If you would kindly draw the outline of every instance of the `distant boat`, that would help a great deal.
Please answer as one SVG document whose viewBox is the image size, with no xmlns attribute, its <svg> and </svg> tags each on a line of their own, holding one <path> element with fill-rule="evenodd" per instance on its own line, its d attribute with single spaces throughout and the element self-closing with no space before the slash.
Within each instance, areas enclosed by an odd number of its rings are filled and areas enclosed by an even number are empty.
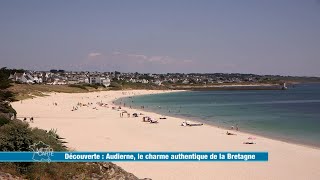
<svg viewBox="0 0 320 180">
<path fill-rule="evenodd" d="M 287 90 L 287 87 L 285 82 L 284 82 L 281 89 L 283 90 Z"/>
</svg>

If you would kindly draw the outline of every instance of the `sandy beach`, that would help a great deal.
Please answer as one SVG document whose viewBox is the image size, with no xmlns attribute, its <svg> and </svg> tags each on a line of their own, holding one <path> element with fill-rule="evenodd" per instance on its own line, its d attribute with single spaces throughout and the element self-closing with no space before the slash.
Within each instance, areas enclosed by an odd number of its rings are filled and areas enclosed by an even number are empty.
<svg viewBox="0 0 320 180">
<path fill-rule="evenodd" d="M 162 115 L 150 112 L 145 112 L 141 109 L 131 109 L 127 107 L 121 107 L 130 113 L 141 113 L 159 120 L 157 124 L 142 122 L 142 116 L 136 117 L 120 117 L 120 111 L 112 109 L 114 100 L 121 97 L 157 93 L 168 93 L 172 91 L 147 90 L 134 90 L 130 91 L 104 91 L 100 92 L 67 94 L 63 93 L 53 93 L 48 96 L 35 98 L 12 103 L 17 112 L 19 118 L 28 117 L 34 117 L 34 123 L 29 123 L 33 127 L 37 127 L 49 130 L 53 128 L 69 142 L 67 146 L 77 151 L 265 151 L 269 152 L 269 162 L 212 162 L 208 163 L 200 162 L 178 163 L 180 162 L 162 163 L 137 162 L 116 163 L 127 171 L 132 173 L 141 178 L 149 177 L 156 180 L 197 179 L 318 179 L 320 175 L 320 153 L 319 149 L 279 141 L 232 130 L 237 136 L 228 136 L 225 129 L 207 125 L 190 127 L 180 126 L 184 119 L 166 116 L 167 119 L 159 119 Z M 254 144 L 243 144 L 251 136 L 255 136 Z M 109 105 L 104 107 L 97 104 L 97 102 Z M 86 104 L 86 106 L 78 106 L 78 103 Z M 77 110 L 71 111 L 77 106 Z"/>
</svg>

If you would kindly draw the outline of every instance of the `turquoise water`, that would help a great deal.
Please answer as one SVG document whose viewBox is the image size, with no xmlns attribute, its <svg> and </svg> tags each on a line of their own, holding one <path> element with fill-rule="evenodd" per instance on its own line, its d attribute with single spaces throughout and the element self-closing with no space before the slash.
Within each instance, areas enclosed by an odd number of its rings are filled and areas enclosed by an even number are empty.
<svg viewBox="0 0 320 180">
<path fill-rule="evenodd" d="M 303 144 L 320 147 L 320 84 L 300 84 L 292 87 L 285 91 L 277 90 L 268 90 L 228 91 L 196 91 L 161 94 L 140 96 L 118 100 L 137 108 L 144 106 L 146 110 L 162 113 L 168 115 L 181 117 L 201 121 L 221 127 L 228 128 L 237 124 L 241 131 L 249 132 L 277 139 Z"/>
</svg>

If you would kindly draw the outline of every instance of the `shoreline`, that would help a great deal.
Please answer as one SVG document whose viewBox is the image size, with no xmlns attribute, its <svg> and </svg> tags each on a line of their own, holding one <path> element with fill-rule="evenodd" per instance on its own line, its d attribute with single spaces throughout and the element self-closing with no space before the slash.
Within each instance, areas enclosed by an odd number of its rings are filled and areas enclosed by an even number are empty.
<svg viewBox="0 0 320 180">
<path fill-rule="evenodd" d="M 229 129 L 226 127 L 217 125 L 212 122 L 204 120 L 198 117 L 188 117 L 181 115 L 168 114 L 166 113 L 161 114 L 161 112 L 154 111 L 147 109 L 140 109 L 136 107 L 133 107 L 129 110 L 144 111 L 142 112 L 153 113 L 157 114 L 160 116 L 164 116 L 168 117 L 181 119 L 185 119 L 188 121 L 195 123 L 202 123 L 215 128 L 222 129 L 226 131 L 231 131 L 243 133 L 248 135 L 257 137 L 270 139 L 272 140 L 296 145 L 315 149 L 320 150 L 320 145 L 317 145 L 309 143 L 303 143 L 296 141 L 291 140 L 290 138 L 280 137 L 275 137 L 269 136 L 266 134 L 261 134 L 244 130 L 239 130 L 237 131 Z M 114 102 L 118 101 L 120 99 L 126 100 L 131 96 L 125 96 L 114 100 Z M 177 90 L 173 92 L 179 92 L 192 91 L 190 90 Z M 146 94 L 142 95 L 136 95 L 138 96 L 142 96 L 149 95 L 151 94 Z M 119 104 L 122 108 L 121 104 L 115 103 L 115 105 L 119 106 Z M 169 93 L 171 92 L 166 92 Z M 127 108 L 129 107 L 124 107 Z"/>
<path fill-rule="evenodd" d="M 209 126 L 227 131 L 238 132 L 243 134 L 247 134 L 248 136 L 252 136 L 269 139 L 275 141 L 296 145 L 313 149 L 320 150 L 320 146 L 307 144 L 308 143 L 299 143 L 298 141 L 294 141 L 279 137 L 279 139 L 276 139 L 276 137 L 271 137 L 267 135 L 260 134 L 243 130 L 239 130 L 237 131 L 226 128 L 228 127 L 218 126 L 219 125 L 212 123 L 214 122 L 207 121 L 197 117 L 188 117 L 176 115 L 161 114 L 161 112 L 152 111 L 152 110 L 141 109 L 135 108 L 134 107 L 129 110 L 133 110 L 140 111 L 150 113 L 154 113 L 160 116 L 164 116 L 173 118 L 177 118 L 182 120 L 185 119 L 190 122 L 197 123 L 202 123 Z M 120 99 L 125 99 L 130 97 L 128 96 L 129 97 L 124 97 L 114 100 L 116 101 Z M 119 106 L 119 105 L 123 108 L 120 104 L 115 103 L 115 105 Z M 143 96 L 148 95 L 150 94 L 147 94 L 143 95 L 137 95 L 139 96 Z M 184 90 L 182 91 L 176 91 L 179 92 L 187 91 L 189 90 Z M 126 108 L 128 107 L 123 107 Z"/>
<path fill-rule="evenodd" d="M 13 103 L 14 108 L 18 111 L 18 117 L 31 115 L 35 117 L 35 123 L 29 124 L 33 127 L 38 127 L 45 129 L 56 128 L 59 134 L 69 142 L 68 147 L 81 151 L 198 151 L 265 151 L 269 152 L 269 161 L 265 163 L 175 163 L 166 162 L 160 163 L 143 162 L 133 163 L 115 163 L 127 171 L 132 173 L 139 177 L 149 177 L 153 179 L 224 179 L 228 178 L 237 179 L 264 179 L 268 178 L 275 179 L 285 178 L 294 179 L 308 178 L 313 179 L 320 176 L 320 169 L 317 165 L 320 158 L 320 150 L 291 143 L 284 142 L 253 134 L 240 131 L 231 131 L 237 133 L 237 136 L 228 136 L 225 134 L 226 130 L 206 123 L 202 126 L 196 127 L 184 127 L 180 126 L 184 119 L 165 115 L 168 119 L 160 120 L 158 124 L 153 124 L 142 122 L 141 117 L 135 118 L 119 118 L 120 111 L 112 110 L 111 107 L 107 108 L 99 108 L 95 110 L 91 107 L 82 107 L 76 112 L 71 111 L 73 105 L 79 102 L 101 102 L 110 104 L 117 99 L 134 95 L 142 95 L 160 93 L 175 92 L 177 91 L 132 90 L 134 91 L 110 91 L 75 94 L 56 93 L 49 96 L 25 100 L 22 104 L 18 102 Z M 131 114 L 135 111 L 158 119 L 164 115 L 147 111 L 140 109 L 131 109 L 125 106 L 122 110 L 126 110 Z M 257 144 L 251 145 L 246 145 L 241 142 L 248 141 L 248 136 L 254 136 Z M 57 107 L 52 106 L 53 101 L 59 102 Z M 300 163 L 309 163 L 305 167 L 301 168 Z M 300 156 L 295 156 L 298 152 Z M 198 122 L 192 120 L 189 122 Z M 286 165 L 286 169 L 282 168 Z"/>
</svg>

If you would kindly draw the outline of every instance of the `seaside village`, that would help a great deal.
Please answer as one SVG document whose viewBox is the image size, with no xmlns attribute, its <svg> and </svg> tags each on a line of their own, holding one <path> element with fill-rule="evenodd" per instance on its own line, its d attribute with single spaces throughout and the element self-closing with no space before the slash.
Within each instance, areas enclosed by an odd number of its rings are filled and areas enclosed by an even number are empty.
<svg viewBox="0 0 320 180">
<path fill-rule="evenodd" d="M 251 74 L 222 74 L 218 73 L 214 74 L 182 74 L 178 73 L 172 74 L 145 74 L 135 73 L 107 72 L 102 73 L 100 72 L 67 72 L 63 70 L 50 70 L 49 72 L 39 71 L 31 71 L 17 72 L 10 75 L 9 79 L 17 83 L 37 84 L 58 85 L 87 84 L 99 84 L 108 87 L 112 81 L 122 81 L 134 83 L 143 83 L 145 84 L 150 83 L 155 84 L 160 86 L 166 83 L 195 84 L 200 83 L 215 83 L 238 82 L 257 82 L 267 77 Z M 130 114 L 126 108 L 132 108 L 121 101 L 116 104 L 115 103 L 109 104 L 103 103 L 101 100 L 96 102 L 79 102 L 72 107 L 71 112 L 79 111 L 83 108 L 91 108 L 94 110 L 98 110 L 104 108 L 110 108 L 115 111 L 118 111 L 120 118 L 142 118 L 142 122 L 156 124 L 162 119 L 167 119 L 167 117 L 162 117 L 158 118 L 146 116 L 142 113 L 136 112 Z M 185 127 L 198 126 L 202 126 L 204 123 L 192 123 L 186 120 L 180 124 Z M 229 131 L 226 132 L 227 135 L 235 135 L 237 134 L 231 131 L 238 131 L 239 128 L 237 124 L 230 127 Z M 29 117 L 30 123 L 34 122 L 34 117 Z M 244 142 L 246 144 L 256 144 L 252 141 Z M 58 102 L 54 102 L 53 105 L 58 106 Z M 131 98 L 129 94 L 124 94 L 122 94 Z M 249 140 L 255 140 L 251 136 Z M 139 108 L 143 109 L 146 107 L 142 106 Z M 22 118 L 27 121 L 26 117 Z M 130 92 L 122 92 L 126 93 Z"/>
<path fill-rule="evenodd" d="M 227 74 L 223 73 L 205 74 L 186 74 L 178 73 L 158 74 L 154 74 L 146 73 L 148 74 L 134 73 L 108 72 L 69 72 L 62 70 L 51 70 L 49 71 L 29 71 L 17 72 L 10 75 L 9 79 L 16 82 L 20 83 L 37 84 L 60 85 L 64 85 L 66 84 L 70 85 L 75 84 L 100 84 L 106 87 L 110 86 L 112 81 L 122 81 L 130 83 L 154 84 L 160 86 L 164 84 L 183 84 L 187 85 L 196 84 L 213 84 L 250 82 L 253 83 L 259 82 L 267 80 L 272 80 L 273 77 L 263 76 L 251 74 Z"/>
</svg>

